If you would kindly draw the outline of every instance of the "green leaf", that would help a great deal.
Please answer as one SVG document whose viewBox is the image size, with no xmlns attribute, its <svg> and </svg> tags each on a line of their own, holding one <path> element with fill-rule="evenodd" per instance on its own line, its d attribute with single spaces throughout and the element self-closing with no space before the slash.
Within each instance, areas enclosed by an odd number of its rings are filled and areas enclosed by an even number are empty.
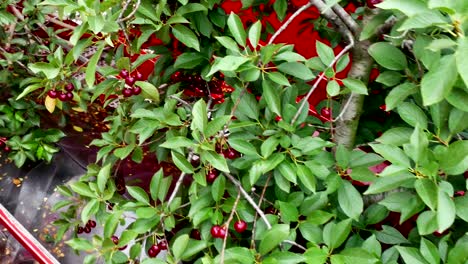
<svg viewBox="0 0 468 264">
<path fill-rule="evenodd" d="M 326 66 L 331 65 L 331 64 L 335 57 L 333 49 L 327 45 L 319 41 L 317 41 L 316 44 L 316 49 L 319 57 L 323 64 L 328 65 Z"/>
<path fill-rule="evenodd" d="M 232 38 L 225 36 L 218 36 L 220 37 L 215 37 L 218 41 L 223 46 L 229 50 L 233 51 L 237 53 L 241 52 L 240 51 L 238 45 Z"/>
<path fill-rule="evenodd" d="M 427 6 L 426 2 L 418 0 L 385 0 L 385 1 L 377 5 L 377 7 L 384 9 L 393 9 L 401 11 L 401 12 L 410 17 L 415 15 L 419 13 L 425 12 L 429 10 Z"/>
<path fill-rule="evenodd" d="M 417 193 L 422 200 L 431 210 L 435 211 L 437 207 L 437 198 L 434 194 L 438 192 L 438 188 L 436 184 L 432 181 L 428 179 L 417 179 L 415 182 L 415 189 Z"/>
<path fill-rule="evenodd" d="M 134 84 L 142 89 L 142 96 L 144 96 L 144 98 L 151 99 L 155 103 L 159 103 L 160 99 L 160 97 L 159 90 L 152 84 L 148 82 L 138 81 Z"/>
<path fill-rule="evenodd" d="M 340 91 L 341 88 L 336 80 L 332 80 L 328 82 L 326 88 L 327 94 L 332 97 L 335 96 L 339 95 Z"/>
<path fill-rule="evenodd" d="M 279 201 L 280 209 L 280 213 L 282 221 L 286 223 L 295 222 L 297 222 L 298 221 L 299 213 L 296 207 L 294 204 L 285 202 Z"/>
<path fill-rule="evenodd" d="M 268 78 L 272 81 L 280 85 L 289 86 L 287 87 L 291 86 L 287 78 L 282 74 L 278 72 L 268 72 L 267 75 Z"/>
<path fill-rule="evenodd" d="M 437 220 L 438 226 L 438 233 L 442 233 L 447 229 L 451 227 L 455 220 L 456 212 L 456 210 L 454 202 L 449 196 L 446 192 L 439 188 L 438 195 Z"/>
<path fill-rule="evenodd" d="M 222 198 L 225 192 L 225 187 L 226 181 L 225 177 L 217 177 L 213 183 L 211 189 L 211 191 L 213 198 L 214 201 L 219 202 Z"/>
<path fill-rule="evenodd" d="M 256 149 L 254 145 L 253 145 L 249 142 L 243 139 L 239 138 L 229 138 L 228 141 L 229 145 L 237 151 L 246 155 L 258 156 L 257 150 Z"/>
<path fill-rule="evenodd" d="M 181 24 L 177 24 L 172 28 L 172 32 L 175 38 L 177 39 L 188 47 L 192 48 L 198 51 L 200 51 L 200 45 L 197 37 L 193 31 L 189 28 Z"/>
<path fill-rule="evenodd" d="M 449 128 L 452 135 L 459 133 L 468 128 L 468 122 L 465 121 L 468 120 L 468 112 L 462 111 L 456 108 L 454 108 L 450 111 L 449 122 Z"/>
<path fill-rule="evenodd" d="M 40 62 L 39 62 L 32 64 L 28 64 L 28 67 L 32 72 L 36 74 L 40 72 L 44 73 L 44 74 L 48 80 L 49 78 L 50 80 L 55 78 L 59 75 L 60 71 L 60 68 L 57 66 L 50 63 Z"/>
<path fill-rule="evenodd" d="M 261 154 L 264 158 L 268 158 L 277 148 L 280 142 L 280 141 L 277 137 L 271 136 L 272 137 L 268 137 L 265 141 L 264 140 L 261 146 Z"/>
<path fill-rule="evenodd" d="M 345 249 L 339 253 L 339 255 L 344 257 L 345 263 L 352 263 L 369 264 L 373 264 L 380 263 L 378 258 L 370 253 L 364 249 L 360 248 L 347 248 Z"/>
<path fill-rule="evenodd" d="M 395 228 L 390 226 L 384 225 L 382 227 L 383 230 L 375 233 L 376 237 L 380 242 L 391 245 L 397 244 L 408 243 L 408 240 Z"/>
<path fill-rule="evenodd" d="M 201 158 L 204 160 L 208 161 L 212 166 L 221 171 L 229 173 L 229 168 L 223 156 L 215 152 L 210 151 L 206 151 L 201 154 Z"/>
<path fill-rule="evenodd" d="M 392 89 L 389 93 L 385 99 L 386 107 L 386 111 L 390 111 L 396 107 L 401 103 L 409 96 L 417 92 L 418 91 L 418 87 L 414 83 L 406 82 L 404 83 L 399 85 L 393 88 Z"/>
<path fill-rule="evenodd" d="M 248 33 L 249 37 L 249 41 L 253 48 L 255 49 L 257 46 L 261 35 L 262 25 L 260 21 L 257 21 L 251 26 Z"/>
<path fill-rule="evenodd" d="M 105 42 L 101 41 L 97 49 L 97 50 L 94 54 L 90 59 L 87 65 L 86 70 L 85 77 L 86 83 L 88 87 L 92 87 L 94 86 L 97 63 L 101 59 L 101 55 L 105 46 Z"/>
<path fill-rule="evenodd" d="M 427 147 L 428 147 L 429 142 L 425 133 L 417 126 L 416 126 L 413 133 L 410 138 L 410 144 L 408 144 L 404 145 L 404 148 L 405 152 L 415 163 L 419 164 L 426 160 Z"/>
<path fill-rule="evenodd" d="M 208 245 L 206 241 L 201 241 L 193 239 L 189 239 L 188 245 L 191 245 L 185 249 L 182 256 L 181 257 L 182 260 L 189 260 L 196 254 L 200 252 L 205 249 Z"/>
<path fill-rule="evenodd" d="M 243 26 L 242 22 L 238 15 L 234 14 L 232 11 L 227 20 L 227 25 L 230 31 L 234 38 L 241 46 L 245 47 L 246 45 L 246 33 Z"/>
<path fill-rule="evenodd" d="M 383 144 L 370 144 L 370 145 L 375 152 L 379 154 L 384 158 L 389 161 L 393 164 L 409 167 L 411 166 L 410 160 L 409 159 L 401 149 L 395 146 Z"/>
<path fill-rule="evenodd" d="M 315 78 L 315 76 L 309 68 L 303 64 L 298 62 L 286 62 L 277 66 L 278 70 L 282 72 L 293 76 L 303 80 L 310 80 L 314 78 Z"/>
<path fill-rule="evenodd" d="M 418 217 L 416 223 L 417 223 L 418 233 L 421 235 L 427 235 L 431 234 L 436 231 L 438 227 L 437 220 L 437 213 L 432 211 L 423 211 Z"/>
<path fill-rule="evenodd" d="M 468 222 L 468 195 L 463 195 L 465 196 L 456 197 L 454 201 L 455 203 L 456 211 L 456 215 L 462 219 L 466 222 Z"/>
<path fill-rule="evenodd" d="M 465 172 L 468 168 L 468 140 L 459 140 L 450 144 L 447 152 L 444 156 L 442 160 L 440 160 L 440 165 L 443 170 L 447 173 L 453 175 L 461 174 Z"/>
<path fill-rule="evenodd" d="M 177 137 L 172 137 L 168 139 L 162 144 L 158 145 L 161 147 L 170 149 L 174 149 L 191 147 L 194 145 L 193 141 L 185 137 L 179 136 L 175 136 Z"/>
<path fill-rule="evenodd" d="M 439 264 L 440 262 L 440 257 L 438 249 L 433 243 L 428 240 L 424 238 L 421 238 L 420 248 L 420 252 L 424 259 L 428 261 L 431 264 Z"/>
<path fill-rule="evenodd" d="M 185 234 L 182 235 L 176 238 L 171 248 L 173 254 L 176 260 L 180 260 L 182 257 L 184 253 L 187 248 L 189 240 L 189 235 Z"/>
<path fill-rule="evenodd" d="M 408 142 L 409 142 L 410 137 L 413 132 L 413 129 L 406 127 L 395 127 L 397 128 L 392 128 L 385 131 L 383 135 L 376 139 L 377 142 L 388 145 L 400 146 Z"/>
<path fill-rule="evenodd" d="M 306 263 L 315 264 L 323 264 L 327 263 L 328 256 L 328 252 L 325 250 L 323 250 L 318 247 L 309 247 L 304 254 L 304 255 L 306 258 Z"/>
<path fill-rule="evenodd" d="M 342 183 L 338 189 L 338 201 L 341 208 L 345 214 L 349 217 L 357 220 L 363 211 L 363 202 L 362 198 L 360 194 L 352 184 L 348 181 L 342 181 Z"/>
<path fill-rule="evenodd" d="M 64 242 L 71 247 L 76 250 L 85 251 L 90 251 L 94 249 L 96 249 L 95 248 L 88 239 L 79 238 L 75 238 Z"/>
<path fill-rule="evenodd" d="M 405 122 L 414 127 L 418 126 L 426 131 L 428 123 L 427 117 L 420 107 L 412 103 L 406 102 L 401 104 L 400 104 L 397 109 L 400 116 Z"/>
<path fill-rule="evenodd" d="M 109 163 L 107 164 L 101 168 L 97 176 L 97 182 L 98 188 L 101 193 L 104 192 L 107 182 L 110 176 L 110 172 L 112 165 Z"/>
<path fill-rule="evenodd" d="M 427 263 L 421 254 L 420 254 L 418 249 L 410 247 L 405 247 L 397 246 L 396 248 L 405 262 L 405 263 L 418 264 L 427 264 Z"/>
<path fill-rule="evenodd" d="M 127 186 L 127 190 L 130 195 L 138 201 L 148 205 L 150 205 L 149 203 L 149 199 L 148 195 L 142 188 L 135 186 Z"/>
<path fill-rule="evenodd" d="M 107 218 L 104 225 L 104 237 L 110 237 L 114 234 L 117 227 L 120 221 L 120 218 L 123 212 L 121 211 L 113 211 Z"/>
<path fill-rule="evenodd" d="M 226 249 L 225 254 L 225 263 L 254 263 L 255 261 L 255 257 L 252 251 L 245 247 L 230 247 Z M 216 261 L 215 261 L 215 263 L 220 263 Z"/>
<path fill-rule="evenodd" d="M 132 230 L 127 230 L 123 231 L 119 238 L 119 242 L 117 246 L 120 247 L 122 247 L 129 244 L 131 242 L 137 237 L 138 233 Z"/>
<path fill-rule="evenodd" d="M 452 88 L 456 81 L 457 77 L 457 72 L 455 59 L 455 55 L 446 55 L 441 58 L 439 62 L 429 70 L 429 72 L 424 75 L 421 82 L 421 93 L 424 105 L 431 105 L 439 102 L 449 95 Z"/>
<path fill-rule="evenodd" d="M 171 156 L 174 163 L 181 171 L 185 173 L 190 174 L 194 173 L 194 169 L 192 165 L 190 163 L 185 156 L 177 152 L 173 151 L 171 151 Z"/>
<path fill-rule="evenodd" d="M 153 175 L 150 182 L 150 190 L 151 198 L 155 201 L 157 201 L 158 197 L 159 192 L 160 193 L 159 189 L 160 189 L 162 179 L 164 175 L 163 174 L 163 170 L 161 169 Z"/>
<path fill-rule="evenodd" d="M 304 165 L 298 164 L 297 167 L 297 175 L 301 183 L 310 191 L 315 192 L 316 190 L 316 179 L 312 172 L 308 167 Z"/>
<path fill-rule="evenodd" d="M 238 69 L 241 65 L 251 60 L 250 59 L 250 58 L 238 56 L 229 55 L 227 56 L 222 58 L 218 60 L 217 61 L 217 62 L 213 67 L 212 71 L 208 74 L 209 76 L 213 74 L 212 73 L 213 69 L 217 70 L 226 71 L 234 71 Z"/>
<path fill-rule="evenodd" d="M 337 223 L 331 222 L 326 225 L 325 226 L 323 230 L 323 236 L 325 244 L 327 244 L 331 249 L 337 248 L 343 244 L 343 243 L 348 237 L 351 231 L 351 225 L 352 221 L 351 219 L 347 219 Z"/>
<path fill-rule="evenodd" d="M 375 81 L 389 87 L 395 86 L 401 82 L 402 77 L 401 73 L 393 71 L 383 71 L 385 72 L 381 72 Z"/>
<path fill-rule="evenodd" d="M 295 164 L 286 160 L 279 164 L 277 168 L 281 175 L 289 181 L 293 183 L 293 184 L 297 184 Z"/>
<path fill-rule="evenodd" d="M 375 43 L 370 46 L 368 51 L 369 53 L 379 65 L 391 70 L 404 70 L 407 66 L 407 62 L 406 57 L 403 52 L 394 46 L 386 42 L 378 42 L 380 43 Z"/>
<path fill-rule="evenodd" d="M 122 160 L 126 158 L 135 148 L 135 145 L 133 144 L 131 144 L 124 147 L 115 149 L 114 150 L 114 155 L 118 158 Z"/>
<path fill-rule="evenodd" d="M 265 80 L 262 82 L 263 92 L 263 97 L 265 98 L 268 108 L 273 112 L 279 116 L 281 116 L 281 92 L 276 86 L 271 84 L 269 81 Z"/>
<path fill-rule="evenodd" d="M 208 122 L 207 117 L 207 109 L 205 101 L 202 98 L 193 105 L 192 116 L 193 114 L 193 119 L 191 125 L 191 129 L 193 130 L 197 130 L 200 132 L 206 131 L 205 130 Z"/>
<path fill-rule="evenodd" d="M 98 197 L 97 196 L 97 194 L 92 191 L 91 190 L 87 184 L 83 182 L 78 181 L 73 183 L 70 186 L 73 191 L 83 196 L 94 198 Z"/>
<path fill-rule="evenodd" d="M 82 210 L 81 215 L 81 217 L 82 223 L 86 224 L 92 215 L 96 214 L 99 208 L 99 201 L 96 199 L 91 199 Z"/>
<path fill-rule="evenodd" d="M 394 176 L 379 177 L 376 181 L 371 184 L 364 194 L 366 195 L 380 193 L 395 189 L 406 184 L 408 184 L 415 180 L 415 178 L 412 174 L 407 173 Z"/>
<path fill-rule="evenodd" d="M 32 92 L 38 89 L 43 88 L 43 84 L 39 83 L 35 84 L 28 85 L 17 97 L 16 100 L 18 100 L 22 98 Z"/>
<path fill-rule="evenodd" d="M 456 60 L 456 64 L 458 71 L 458 72 L 464 81 L 465 82 L 465 86 L 468 86 L 468 75 L 466 74 L 468 71 L 468 39 L 465 37 L 461 37 L 459 38 L 458 39 L 458 48 L 455 54 Z"/>
<path fill-rule="evenodd" d="M 263 255 L 264 255 L 271 251 L 276 247 L 284 240 L 289 236 L 289 225 L 285 224 L 277 224 L 272 226 L 272 228 L 265 232 L 263 238 L 260 242 L 259 249 L 259 253 Z"/>
</svg>

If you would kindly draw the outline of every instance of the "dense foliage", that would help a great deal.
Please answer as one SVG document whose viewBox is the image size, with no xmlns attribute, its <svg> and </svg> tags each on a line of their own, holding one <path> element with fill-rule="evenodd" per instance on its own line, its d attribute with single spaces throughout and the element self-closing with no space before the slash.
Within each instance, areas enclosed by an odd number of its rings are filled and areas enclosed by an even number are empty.
<svg viewBox="0 0 468 264">
<path fill-rule="evenodd" d="M 0 3 L 0 137 L 0 144 L 18 167 L 28 159 L 50 161 L 59 149 L 56 144 L 65 136 L 75 134 L 94 135 L 90 146 L 96 148 L 97 157 L 80 180 L 58 189 L 64 197 L 54 208 L 60 215 L 56 240 L 66 239 L 69 246 L 86 254 L 85 263 L 104 261 L 111 263 L 307 263 L 464 263 L 468 260 L 468 199 L 466 195 L 468 160 L 468 39 L 468 2 L 446 0 L 325 1 L 277 0 L 126 1 L 8 0 Z M 85 122 L 76 117 L 77 113 L 84 115 Z M 91 231 L 91 240 L 82 236 Z M 154 258 L 164 251 L 165 258 Z"/>
</svg>

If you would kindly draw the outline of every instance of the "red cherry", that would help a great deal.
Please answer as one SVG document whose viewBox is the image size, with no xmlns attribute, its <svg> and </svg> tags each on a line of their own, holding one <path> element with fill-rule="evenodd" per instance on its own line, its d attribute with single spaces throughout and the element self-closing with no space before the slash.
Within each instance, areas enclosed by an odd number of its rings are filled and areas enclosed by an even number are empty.
<svg viewBox="0 0 468 264">
<path fill-rule="evenodd" d="M 150 258 L 154 258 L 159 254 L 161 250 L 158 245 L 154 244 L 148 249 L 148 255 Z"/>
<path fill-rule="evenodd" d="M 73 99 L 73 97 L 74 97 L 72 92 L 68 92 L 64 95 L 66 95 L 67 101 L 69 101 Z"/>
<path fill-rule="evenodd" d="M 141 94 L 142 90 L 140 87 L 134 87 L 132 90 L 133 95 L 137 95 Z"/>
<path fill-rule="evenodd" d="M 380 71 L 376 68 L 372 68 L 370 74 L 369 79 L 369 83 L 374 82 L 380 74 Z"/>
<path fill-rule="evenodd" d="M 225 227 L 223 226 L 224 227 L 220 227 L 219 231 L 219 235 L 218 238 L 222 238 L 224 239 L 226 237 L 227 233 L 227 231 Z"/>
<path fill-rule="evenodd" d="M 192 166 L 195 168 L 198 168 L 196 167 L 200 166 L 200 157 L 198 155 L 194 155 L 191 160 L 191 162 L 190 160 Z"/>
<path fill-rule="evenodd" d="M 210 231 L 211 234 L 213 238 L 218 238 L 220 237 L 220 233 L 221 227 L 219 225 L 215 225 L 214 227 L 213 225 Z"/>
<path fill-rule="evenodd" d="M 56 90 L 55 89 L 53 90 L 49 90 L 47 94 L 50 98 L 54 99 L 57 98 L 58 94 Z"/>
<path fill-rule="evenodd" d="M 129 72 L 125 69 L 122 69 L 119 74 L 122 78 L 127 78 L 129 76 Z"/>
<path fill-rule="evenodd" d="M 230 148 L 226 151 L 226 152 L 224 156 L 229 159 L 233 159 L 236 158 L 238 153 L 234 149 Z"/>
<path fill-rule="evenodd" d="M 114 236 L 111 237 L 111 239 L 116 246 L 119 242 L 119 238 L 118 237 L 114 235 Z"/>
<path fill-rule="evenodd" d="M 89 226 L 85 226 L 87 227 L 84 227 L 84 232 L 86 233 L 90 233 L 91 232 L 91 228 Z"/>
<path fill-rule="evenodd" d="M 468 179 L 468 171 L 465 171 L 464 174 L 464 178 L 467 179 Z"/>
<path fill-rule="evenodd" d="M 208 183 L 213 183 L 215 181 L 219 174 L 218 173 L 215 169 L 213 169 L 209 171 L 206 176 L 206 179 Z"/>
<path fill-rule="evenodd" d="M 278 122 L 282 120 L 282 117 L 280 116 L 276 116 L 275 119 L 276 122 Z"/>
<path fill-rule="evenodd" d="M 325 107 L 321 109 L 321 115 L 327 119 L 331 119 L 331 112 L 330 108 L 326 107 Z"/>
<path fill-rule="evenodd" d="M 5 152 L 10 152 L 11 150 L 12 149 L 8 146 L 5 146 L 4 149 Z"/>
<path fill-rule="evenodd" d="M 123 89 L 122 93 L 124 97 L 129 97 L 133 95 L 133 90 L 128 88 L 124 88 L 126 89 Z"/>
<path fill-rule="evenodd" d="M 128 86 L 133 86 L 136 80 L 134 77 L 130 76 L 129 76 L 126 78 L 125 79 L 126 84 L 130 85 Z"/>
<path fill-rule="evenodd" d="M 167 250 L 168 246 L 167 248 L 167 242 L 164 240 L 163 240 L 158 243 L 158 247 L 162 250 Z"/>
<path fill-rule="evenodd" d="M 65 93 L 59 92 L 58 95 L 58 99 L 63 102 L 67 101 L 68 97 L 67 99 L 67 94 Z"/>
<path fill-rule="evenodd" d="M 460 190 L 460 191 L 455 192 L 454 196 L 456 197 L 460 196 L 464 196 L 465 195 L 465 191 Z"/>
<path fill-rule="evenodd" d="M 193 231 L 192 229 L 191 236 L 192 238 L 196 240 L 201 240 L 201 234 L 199 230 L 195 229 Z"/>
<path fill-rule="evenodd" d="M 376 8 L 376 6 L 374 6 L 382 2 L 384 0 L 367 0 L 366 3 L 367 1 L 367 6 L 370 8 Z"/>
<path fill-rule="evenodd" d="M 93 220 L 89 220 L 87 224 L 88 225 L 92 228 L 96 227 L 96 222 Z"/>
<path fill-rule="evenodd" d="M 234 223 L 234 228 L 236 232 L 240 233 L 244 232 L 247 228 L 247 224 L 244 220 L 240 220 Z"/>
<path fill-rule="evenodd" d="M 77 234 L 82 234 L 84 232 L 84 228 L 80 226 L 78 226 L 77 230 Z"/>
<path fill-rule="evenodd" d="M 139 81 L 143 80 L 143 76 L 142 73 L 138 72 L 135 74 L 135 78 L 138 82 Z"/>
<path fill-rule="evenodd" d="M 74 90 L 75 87 L 74 87 L 73 83 L 69 83 L 65 86 L 65 90 L 70 92 Z"/>
</svg>

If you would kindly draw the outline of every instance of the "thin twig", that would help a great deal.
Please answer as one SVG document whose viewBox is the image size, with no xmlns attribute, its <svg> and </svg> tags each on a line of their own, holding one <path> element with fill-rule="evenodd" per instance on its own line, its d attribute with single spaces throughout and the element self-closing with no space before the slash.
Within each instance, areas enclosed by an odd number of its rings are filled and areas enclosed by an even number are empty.
<svg viewBox="0 0 468 264">
<path fill-rule="evenodd" d="M 167 202 L 167 205 L 168 209 L 171 203 L 174 199 L 178 192 L 186 175 L 186 173 L 184 172 L 182 172 L 172 192 L 170 197 Z M 191 161 L 193 154 L 192 152 L 189 152 L 188 157 L 189 158 L 187 158 L 189 162 Z"/>
<path fill-rule="evenodd" d="M 268 44 L 272 44 L 277 37 L 291 24 L 294 19 L 307 9 L 311 7 L 312 5 L 312 3 L 310 2 L 300 8 L 288 18 L 288 20 L 284 23 L 282 25 L 274 34 L 270 39 L 268 42 Z"/>
<path fill-rule="evenodd" d="M 174 95 L 170 95 L 169 97 L 168 95 L 168 98 L 173 99 L 181 103 L 186 106 L 191 110 L 192 110 L 192 106 L 189 103 L 182 99 Z"/>
<path fill-rule="evenodd" d="M 241 193 L 244 197 L 251 205 L 260 216 L 269 230 L 272 226 L 271 225 L 263 211 L 261 210 L 255 202 L 245 190 L 242 186 L 240 182 L 236 179 L 231 174 L 224 172 L 223 174 L 237 187 L 238 187 Z"/>
<path fill-rule="evenodd" d="M 76 27 L 71 25 L 58 20 L 51 16 L 47 16 L 47 20 L 55 24 L 71 30 L 75 30 L 76 28 Z"/>
<path fill-rule="evenodd" d="M 347 110 L 354 95 L 354 93 L 352 93 L 351 92 L 350 97 L 349 96 L 345 105 L 338 116 L 334 119 L 333 118 L 332 122 L 335 122 L 339 120 Z"/>
<path fill-rule="evenodd" d="M 271 180 L 271 173 L 270 173 L 265 183 L 265 185 L 260 196 L 258 204 L 258 207 L 260 207 L 264 199 L 264 196 L 270 180 Z M 254 219 L 252 230 L 251 248 L 254 248 L 255 246 L 255 238 L 254 240 L 255 235 L 255 231 L 256 227 L 257 219 L 258 214 L 256 212 Z"/>
<path fill-rule="evenodd" d="M 119 16 L 118 20 L 116 21 L 119 23 L 126 21 L 132 18 L 134 14 L 135 14 L 141 3 L 141 0 L 137 0 L 135 6 L 129 15 L 128 15 L 124 18 L 122 18 L 123 13 L 125 12 L 128 7 L 128 6 L 131 1 L 132 0 L 130 0 L 126 2 L 122 11 Z"/>
<path fill-rule="evenodd" d="M 304 97 L 302 102 L 299 108 L 291 122 L 292 126 L 296 121 L 305 106 L 306 103 L 312 94 L 316 89 L 321 81 L 326 79 L 325 78 L 325 72 L 330 68 L 347 52 L 354 46 L 354 39 L 351 35 L 350 38 L 350 42 L 333 60 L 327 67 L 319 76 L 305 97 Z"/>
<path fill-rule="evenodd" d="M 228 219 L 227 220 L 224 225 L 227 230 L 228 230 L 230 223 L 232 220 L 237 207 L 241 196 L 241 193 L 239 189 L 237 197 L 235 201 L 231 210 L 231 212 Z M 229 236 L 225 235 L 223 239 L 223 245 L 221 253 L 221 259 L 220 263 L 224 263 L 225 251 L 227 243 L 227 237 Z"/>
</svg>

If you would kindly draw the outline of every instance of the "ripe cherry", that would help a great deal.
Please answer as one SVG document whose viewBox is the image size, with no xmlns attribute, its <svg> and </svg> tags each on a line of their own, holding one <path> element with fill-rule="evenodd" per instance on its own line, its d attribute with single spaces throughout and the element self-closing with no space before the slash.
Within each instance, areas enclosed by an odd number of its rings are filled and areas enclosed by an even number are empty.
<svg viewBox="0 0 468 264">
<path fill-rule="evenodd" d="M 227 231 L 225 227 L 220 227 L 219 232 L 219 237 L 217 238 L 222 238 L 224 239 L 226 237 L 227 233 Z"/>
<path fill-rule="evenodd" d="M 57 98 L 58 94 L 56 90 L 55 89 L 53 90 L 49 90 L 47 94 L 50 98 L 54 99 Z"/>
<path fill-rule="evenodd" d="M 201 234 L 199 230 L 195 229 L 193 231 L 192 229 L 191 236 L 192 238 L 196 240 L 201 240 Z"/>
<path fill-rule="evenodd" d="M 59 92 L 58 95 L 58 99 L 63 102 L 67 101 L 67 94 L 65 93 Z"/>
<path fill-rule="evenodd" d="M 458 191 L 454 193 L 454 197 L 464 196 L 465 195 L 465 191 L 459 190 L 461 191 Z"/>
<path fill-rule="evenodd" d="M 118 237 L 114 235 L 114 236 L 111 237 L 112 242 L 116 245 L 119 243 L 119 238 Z"/>
<path fill-rule="evenodd" d="M 330 108 L 326 107 L 325 107 L 321 109 L 321 115 L 327 119 L 331 119 L 331 112 Z"/>
<path fill-rule="evenodd" d="M 142 90 L 140 87 L 134 87 L 132 90 L 133 95 L 137 95 L 141 94 Z"/>
<path fill-rule="evenodd" d="M 197 155 L 193 155 L 191 160 L 190 162 L 193 167 L 196 168 L 200 166 L 200 157 Z"/>
<path fill-rule="evenodd" d="M 158 243 L 158 247 L 162 250 L 167 250 L 168 246 L 167 248 L 167 241 L 163 240 Z"/>
<path fill-rule="evenodd" d="M 77 234 L 82 234 L 84 232 L 84 228 L 80 226 L 78 226 L 77 230 Z"/>
<path fill-rule="evenodd" d="M 280 116 L 276 116 L 275 119 L 276 122 L 278 122 L 282 120 L 282 117 Z"/>
<path fill-rule="evenodd" d="M 215 225 L 211 228 L 210 232 L 213 238 L 218 238 L 220 237 L 220 233 L 221 227 L 219 225 Z"/>
<path fill-rule="evenodd" d="M 236 158 L 238 153 L 234 149 L 230 148 L 224 153 L 224 156 L 228 159 L 232 159 Z"/>
<path fill-rule="evenodd" d="M 73 91 L 75 87 L 74 87 L 73 83 L 69 83 L 65 86 L 65 90 L 69 92 Z"/>
<path fill-rule="evenodd" d="M 153 244 L 148 250 L 148 255 L 150 258 L 154 258 L 160 253 L 161 249 L 157 244 Z"/>
<path fill-rule="evenodd" d="M 122 78 L 127 78 L 129 76 L 129 72 L 125 69 L 122 69 L 119 74 Z"/>
<path fill-rule="evenodd" d="M 213 183 L 215 181 L 219 174 L 215 169 L 211 169 L 210 172 L 209 170 L 206 176 L 206 179 L 208 183 Z"/>
<path fill-rule="evenodd" d="M 87 227 L 84 227 L 84 232 L 86 233 L 90 233 L 91 232 L 91 228 L 89 226 L 85 226 Z"/>
<path fill-rule="evenodd" d="M 10 152 L 11 150 L 12 149 L 8 146 L 5 146 L 4 149 L 5 152 Z"/>
<path fill-rule="evenodd" d="M 136 80 L 134 77 L 130 76 L 129 76 L 126 78 L 125 79 L 126 84 L 130 85 L 128 86 L 133 86 Z"/>
<path fill-rule="evenodd" d="M 142 73 L 138 72 L 135 74 L 135 78 L 138 82 L 139 81 L 143 80 L 143 76 Z"/>
<path fill-rule="evenodd" d="M 367 0 L 366 3 L 367 1 L 367 6 L 370 8 L 376 8 L 376 5 L 382 2 L 384 0 Z"/>
<path fill-rule="evenodd" d="M 244 220 L 240 220 L 234 223 L 234 228 L 236 232 L 240 233 L 244 232 L 247 228 L 247 224 Z"/>
<path fill-rule="evenodd" d="M 124 97 L 129 97 L 133 95 L 133 90 L 128 88 L 124 88 L 126 89 L 123 89 L 122 93 Z"/>
<path fill-rule="evenodd" d="M 68 92 L 65 94 L 66 96 L 67 101 L 69 101 L 73 99 L 73 93 L 72 92 Z"/>
<path fill-rule="evenodd" d="M 94 220 L 90 220 L 87 222 L 87 226 L 88 225 L 92 228 L 96 227 L 96 222 Z"/>
</svg>

